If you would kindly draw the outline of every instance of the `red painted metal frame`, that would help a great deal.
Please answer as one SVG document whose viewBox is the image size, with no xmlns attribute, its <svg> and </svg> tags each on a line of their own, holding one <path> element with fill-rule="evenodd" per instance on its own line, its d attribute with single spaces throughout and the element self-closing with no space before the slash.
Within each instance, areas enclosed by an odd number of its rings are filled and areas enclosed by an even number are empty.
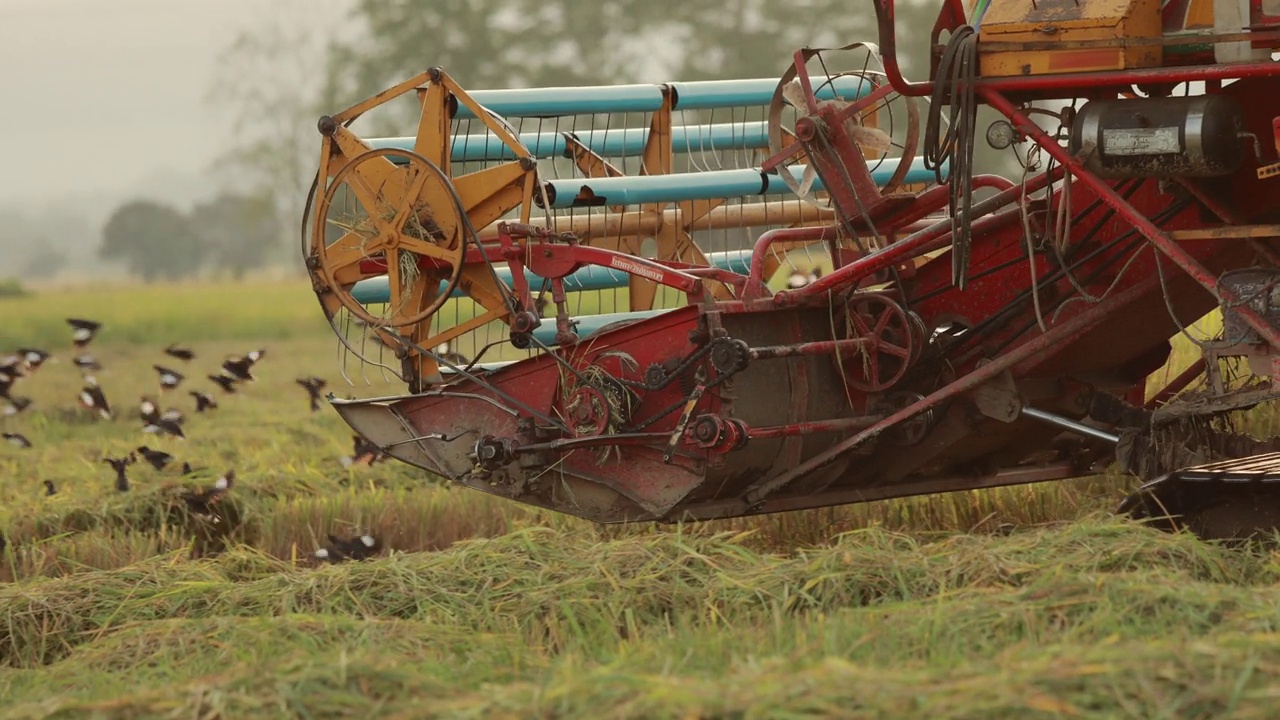
<svg viewBox="0 0 1280 720">
<path fill-rule="evenodd" d="M 779 292 L 775 296 L 775 302 L 783 306 L 797 304 L 808 298 L 822 295 L 860 281 L 864 278 L 925 253 L 946 246 L 951 229 L 951 220 L 944 219 L 885 248 L 853 262 L 800 289 Z M 1060 167 L 1049 173 L 1042 173 L 1032 178 L 1024 185 L 1015 185 L 973 206 L 971 217 L 980 217 L 973 224 L 973 235 L 980 235 L 1002 220 L 990 214 L 1004 206 L 1021 199 L 1024 195 L 1037 192 L 1063 175 Z M 941 188 L 945 198 L 945 185 L 926 191 L 931 194 Z"/>
<path fill-rule="evenodd" d="M 586 266 L 606 267 L 641 277 L 685 293 L 694 301 L 703 299 L 703 284 L 700 275 L 710 275 L 714 279 L 737 285 L 746 281 L 745 276 L 729 271 L 717 273 L 700 272 L 693 274 L 680 267 L 671 267 L 682 263 L 668 264 L 620 252 L 578 244 L 541 242 L 521 246 L 510 241 L 516 238 L 546 239 L 551 235 L 535 226 L 499 225 L 499 244 L 485 244 L 483 250 L 469 249 L 464 257 L 464 263 L 478 265 L 497 262 L 517 262 L 541 277 L 549 279 L 561 279 Z M 361 273 L 373 276 L 386 272 L 386 260 L 366 259 L 360 262 Z M 425 269 L 438 267 L 442 264 L 435 259 L 423 257 L 418 265 Z"/>
<path fill-rule="evenodd" d="M 1207 363 L 1202 356 L 1195 362 L 1171 381 L 1148 401 L 1144 405 L 1144 409 L 1153 410 L 1165 403 L 1187 387 L 1204 373 Z"/>
<path fill-rule="evenodd" d="M 941 404 L 947 400 L 974 389 L 1021 362 L 1058 345 L 1068 343 L 1153 288 L 1158 281 L 1155 277 L 1148 277 L 1102 303 L 1089 307 L 1071 318 L 972 371 L 920 400 L 894 413 L 876 424 L 837 444 L 820 454 L 782 474 L 755 486 L 743 496 L 744 505 L 749 508 L 761 502 L 770 495 L 794 481 L 827 465 L 893 426 Z"/>
<path fill-rule="evenodd" d="M 786 425 L 752 428 L 748 427 L 747 434 L 748 439 L 762 439 L 788 437 L 833 432 L 843 432 L 863 429 L 883 420 L 884 416 L 874 415 L 832 419 L 834 420 L 799 422 Z"/>
<path fill-rule="evenodd" d="M 1217 298 L 1221 299 L 1216 278 L 1199 262 L 1182 248 L 1166 233 L 1131 205 L 1105 181 L 1084 169 L 1082 163 L 1024 114 L 999 92 L 989 87 L 979 87 L 978 92 L 989 105 L 1002 113 L 1020 130 L 1036 142 L 1039 146 L 1073 174 L 1075 180 L 1087 186 L 1145 237 L 1161 253 L 1172 260 L 1198 283 Z M 1242 319 L 1274 348 L 1280 350 L 1280 333 L 1248 306 L 1242 305 L 1235 309 Z"/>
</svg>

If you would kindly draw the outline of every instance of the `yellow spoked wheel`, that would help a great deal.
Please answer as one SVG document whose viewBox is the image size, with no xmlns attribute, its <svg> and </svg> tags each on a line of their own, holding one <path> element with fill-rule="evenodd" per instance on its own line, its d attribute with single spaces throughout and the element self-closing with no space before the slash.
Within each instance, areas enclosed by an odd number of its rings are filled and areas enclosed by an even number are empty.
<svg viewBox="0 0 1280 720">
<path fill-rule="evenodd" d="M 425 322 L 443 306 L 459 283 L 467 249 L 468 227 L 448 177 L 426 158 L 408 149 L 382 148 L 361 153 L 339 169 L 321 197 L 314 214 L 316 224 L 309 264 L 315 283 L 335 296 L 352 314 L 372 326 L 402 328 Z M 352 289 L 358 281 L 386 274 L 390 291 L 387 309 L 377 316 L 353 296 Z"/>
</svg>

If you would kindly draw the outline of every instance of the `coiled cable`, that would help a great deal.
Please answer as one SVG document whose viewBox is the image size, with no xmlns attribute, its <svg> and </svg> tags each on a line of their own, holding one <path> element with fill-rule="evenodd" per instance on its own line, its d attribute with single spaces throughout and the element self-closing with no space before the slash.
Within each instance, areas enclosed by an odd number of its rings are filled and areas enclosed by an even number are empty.
<svg viewBox="0 0 1280 720">
<path fill-rule="evenodd" d="M 949 185 L 952 236 L 953 284 L 963 289 L 967 280 L 971 241 L 970 230 L 972 203 L 972 171 L 977 106 L 974 83 L 978 74 L 977 33 L 972 26 L 962 25 L 954 30 L 942 55 L 936 76 L 927 119 L 922 151 L 925 168 L 933 170 L 938 183 Z M 941 128 L 943 104 L 948 107 L 948 125 L 944 134 Z"/>
</svg>

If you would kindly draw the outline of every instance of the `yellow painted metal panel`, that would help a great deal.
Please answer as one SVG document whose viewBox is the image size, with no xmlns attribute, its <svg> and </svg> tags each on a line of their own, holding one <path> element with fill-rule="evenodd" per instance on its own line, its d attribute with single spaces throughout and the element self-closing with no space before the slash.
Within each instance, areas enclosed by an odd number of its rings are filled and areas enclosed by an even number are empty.
<svg viewBox="0 0 1280 720">
<path fill-rule="evenodd" d="M 1158 45 L 1126 46 L 1124 40 L 1140 38 L 1157 38 L 1162 35 L 1161 0 L 1003 0 L 992 4 L 982 21 L 979 44 L 980 66 L 982 76 L 1034 75 L 1127 69 L 1160 66 L 1163 56 L 1162 48 Z M 1012 49 L 1009 44 L 1034 44 L 1035 49 Z M 983 50 L 983 43 L 1000 43 L 999 50 Z M 1078 47 L 1082 41 L 1090 41 L 1091 47 Z M 1044 49 L 1046 42 L 1062 48 Z"/>
</svg>

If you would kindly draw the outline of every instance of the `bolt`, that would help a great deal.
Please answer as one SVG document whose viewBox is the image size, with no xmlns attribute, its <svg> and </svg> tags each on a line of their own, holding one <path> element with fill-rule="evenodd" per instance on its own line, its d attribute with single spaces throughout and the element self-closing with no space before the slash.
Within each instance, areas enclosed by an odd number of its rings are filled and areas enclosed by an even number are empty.
<svg viewBox="0 0 1280 720">
<path fill-rule="evenodd" d="M 795 132 L 797 139 L 803 142 L 811 141 L 816 137 L 817 131 L 817 125 L 812 118 L 800 118 L 796 123 Z"/>
<path fill-rule="evenodd" d="M 317 123 L 318 130 L 323 136 L 330 137 L 335 133 L 338 126 L 336 122 L 332 117 L 325 115 L 320 118 Z"/>
</svg>

